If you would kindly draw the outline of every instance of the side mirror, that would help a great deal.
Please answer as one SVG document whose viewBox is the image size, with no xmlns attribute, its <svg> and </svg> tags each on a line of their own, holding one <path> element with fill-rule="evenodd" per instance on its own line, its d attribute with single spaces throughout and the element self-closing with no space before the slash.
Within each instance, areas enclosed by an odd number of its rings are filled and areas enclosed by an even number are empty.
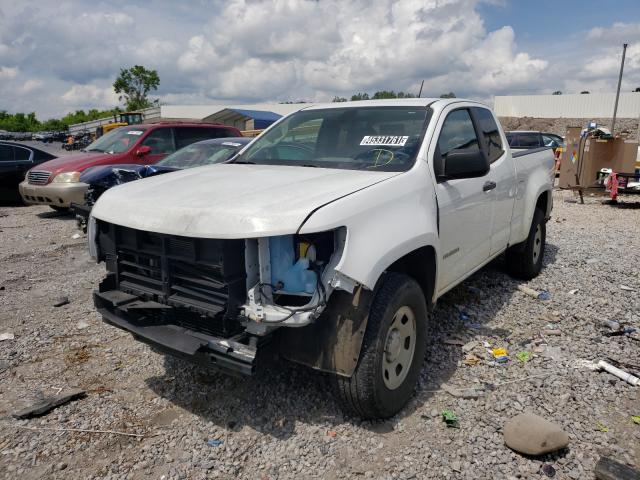
<svg viewBox="0 0 640 480">
<path fill-rule="evenodd" d="M 143 146 L 139 147 L 135 154 L 139 157 L 141 157 L 147 155 L 151 153 L 151 147 L 144 145 L 146 146 Z"/>
<path fill-rule="evenodd" d="M 457 149 L 449 152 L 442 160 L 441 172 L 438 172 L 438 179 L 443 180 L 480 177 L 485 175 L 489 171 L 490 167 L 489 162 L 483 151 L 479 150 Z"/>
</svg>

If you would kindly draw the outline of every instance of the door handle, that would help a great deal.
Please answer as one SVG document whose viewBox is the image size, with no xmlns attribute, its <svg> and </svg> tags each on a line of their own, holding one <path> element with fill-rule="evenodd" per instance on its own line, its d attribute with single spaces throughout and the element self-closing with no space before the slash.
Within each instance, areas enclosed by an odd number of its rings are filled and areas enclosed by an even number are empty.
<svg viewBox="0 0 640 480">
<path fill-rule="evenodd" d="M 486 192 L 495 189 L 497 185 L 496 182 L 490 181 L 488 181 L 484 183 L 483 187 L 483 191 Z"/>
</svg>

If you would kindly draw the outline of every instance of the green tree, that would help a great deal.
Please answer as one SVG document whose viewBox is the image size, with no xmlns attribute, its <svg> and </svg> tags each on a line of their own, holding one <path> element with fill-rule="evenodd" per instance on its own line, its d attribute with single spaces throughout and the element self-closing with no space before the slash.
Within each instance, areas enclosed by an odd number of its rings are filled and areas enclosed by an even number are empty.
<svg viewBox="0 0 640 480">
<path fill-rule="evenodd" d="M 586 91 L 582 91 L 579 93 L 584 94 L 590 94 L 590 92 L 585 90 Z"/>
<path fill-rule="evenodd" d="M 347 100 L 347 99 L 343 97 L 335 96 L 332 101 L 332 102 L 336 103 L 341 102 L 346 102 Z"/>
<path fill-rule="evenodd" d="M 366 93 L 358 93 L 354 95 L 352 95 L 351 100 L 352 101 L 369 100 L 370 98 L 368 94 Z"/>
<path fill-rule="evenodd" d="M 122 68 L 118 77 L 115 81 L 113 85 L 115 93 L 119 95 L 119 100 L 125 102 L 127 110 L 137 110 L 149 107 L 158 102 L 149 100 L 148 95 L 150 91 L 157 90 L 160 80 L 156 70 L 147 70 L 144 66 L 136 65 L 128 69 Z"/>
<path fill-rule="evenodd" d="M 440 95 L 440 98 L 457 98 L 454 92 L 448 92 L 450 93 L 445 93 Z"/>
<path fill-rule="evenodd" d="M 559 91 L 555 91 L 554 90 L 553 95 L 562 95 L 562 91 L 557 90 Z"/>
</svg>

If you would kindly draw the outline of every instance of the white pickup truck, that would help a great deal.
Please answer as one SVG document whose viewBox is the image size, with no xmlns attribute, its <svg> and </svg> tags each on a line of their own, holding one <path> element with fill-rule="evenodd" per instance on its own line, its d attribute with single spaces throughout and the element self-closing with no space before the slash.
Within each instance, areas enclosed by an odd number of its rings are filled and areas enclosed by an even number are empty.
<svg viewBox="0 0 640 480">
<path fill-rule="evenodd" d="M 107 191 L 94 206 L 88 229 L 90 249 L 97 261 L 106 261 L 107 273 L 93 299 L 105 322 L 123 329 L 158 350 L 226 371 L 250 374 L 266 363 L 267 351 L 334 375 L 337 397 L 347 411 L 363 418 L 386 418 L 398 412 L 411 397 L 423 362 L 429 332 L 428 313 L 439 297 L 499 255 L 506 253 L 506 264 L 511 274 L 528 280 L 540 273 L 545 245 L 545 224 L 551 213 L 554 158 L 552 149 L 543 148 L 511 154 L 505 135 L 488 106 L 460 99 L 405 99 L 313 105 L 279 120 L 228 163 L 191 169 L 126 184 Z"/>
</svg>

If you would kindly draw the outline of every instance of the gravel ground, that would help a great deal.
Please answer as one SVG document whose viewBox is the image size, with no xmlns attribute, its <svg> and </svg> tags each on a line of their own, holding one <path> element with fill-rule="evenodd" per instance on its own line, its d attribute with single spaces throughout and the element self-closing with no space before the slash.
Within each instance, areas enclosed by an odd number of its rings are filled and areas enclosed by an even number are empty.
<svg viewBox="0 0 640 480">
<path fill-rule="evenodd" d="M 16 339 L 0 341 L 0 478 L 55 478 L 162 479 L 439 478 L 483 479 L 546 478 L 539 469 L 550 463 L 559 479 L 589 479 L 601 454 L 640 467 L 640 428 L 630 417 L 640 414 L 639 390 L 606 373 L 598 373 L 576 366 L 576 360 L 609 358 L 637 366 L 626 369 L 640 371 L 639 336 L 604 337 L 601 321 L 614 319 L 640 329 L 639 209 L 604 206 L 591 197 L 586 205 L 564 202 L 571 194 L 556 192 L 554 215 L 549 224 L 544 271 L 527 286 L 551 292 L 550 302 L 527 297 L 504 272 L 499 259 L 441 298 L 434 316 L 432 336 L 416 396 L 398 417 L 382 422 L 364 422 L 344 417 L 329 392 L 326 377 L 281 361 L 253 378 L 228 377 L 158 355 L 120 330 L 104 325 L 92 308 L 91 293 L 103 275 L 104 266 L 93 264 L 71 218 L 58 215 L 44 207 L 0 208 L 0 333 L 12 332 Z M 527 409 L 560 425 L 570 436 L 570 448 L 539 458 L 523 457 L 504 446 L 502 430 L 505 421 Z M 85 388 L 89 395 L 37 419 L 17 421 L 9 414 L 40 397 L 73 387 Z M 474 386 L 480 391 L 479 399 L 459 399 L 440 389 L 444 383 L 459 388 Z M 510 350 L 507 364 L 493 364 L 481 342 Z M 473 352 L 482 360 L 477 365 L 465 365 L 463 348 L 454 341 L 481 343 Z M 61 428 L 117 431 L 145 435 L 134 437 L 113 434 L 51 431 Z M 440 415 L 447 408 L 459 416 L 459 428 L 447 428 Z M 61 294 L 69 297 L 70 304 L 56 308 L 52 305 Z M 525 364 L 515 357 L 520 350 L 535 353 Z M 560 336 L 539 334 L 546 329 L 560 330 Z"/>
</svg>

